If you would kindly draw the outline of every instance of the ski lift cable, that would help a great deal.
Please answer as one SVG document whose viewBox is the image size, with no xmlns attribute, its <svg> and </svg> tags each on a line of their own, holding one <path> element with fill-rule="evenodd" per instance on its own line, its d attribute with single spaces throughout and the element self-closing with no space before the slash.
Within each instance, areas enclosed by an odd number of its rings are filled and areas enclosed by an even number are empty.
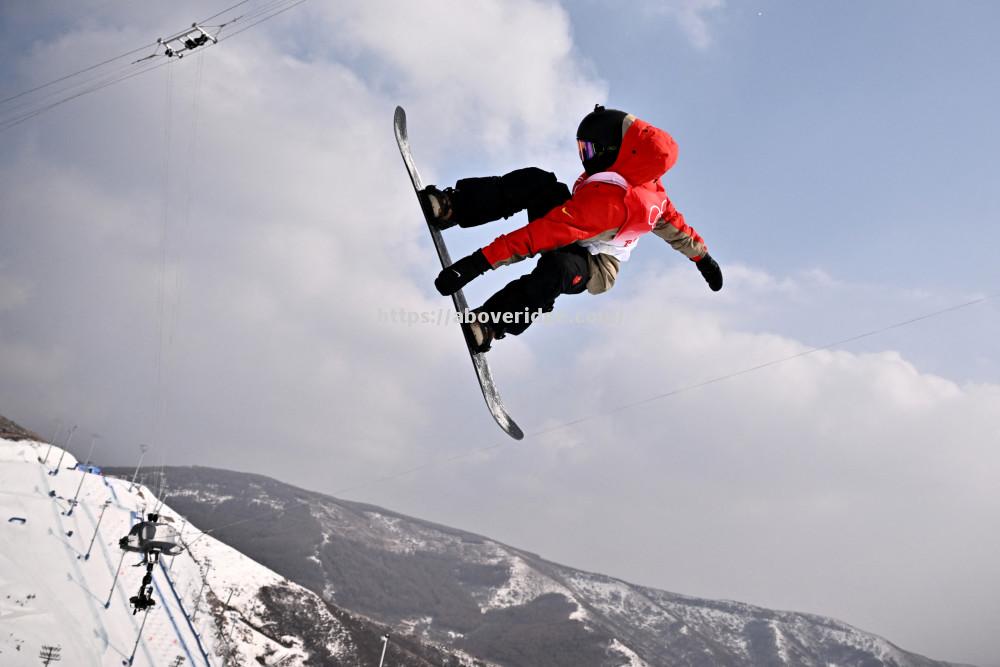
<svg viewBox="0 0 1000 667">
<path fill-rule="evenodd" d="M 728 380 L 824 351 L 839 347 L 942 315 L 983 303 L 998 297 L 1000 293 L 981 297 L 908 319 L 802 351 L 797 353 L 765 362 L 733 372 L 681 387 L 634 401 L 622 404 L 599 413 L 560 423 L 531 433 L 536 436 L 567 428 L 599 418 L 612 415 L 633 408 Z"/>
<path fill-rule="evenodd" d="M 555 431 L 574 427 L 586 422 L 613 415 L 628 409 L 665 399 L 802 358 L 822 351 L 840 347 L 844 345 L 987 302 L 1000 297 L 998 292 L 967 301 L 854 335 L 796 353 L 732 372 L 624 404 L 579 418 L 532 431 L 525 435 L 532 437 L 540 437 Z M 403 470 L 371 479 L 367 482 L 332 490 L 329 494 L 336 496 L 368 488 L 375 484 L 397 480 L 421 471 L 468 458 L 490 451 L 511 446 L 510 442 L 505 440 L 449 456 L 430 460 L 422 464 Z M 276 515 L 285 509 L 271 509 L 259 515 L 242 519 L 205 531 L 186 546 L 188 547 L 207 535 L 252 521 L 260 520 Z"/>
<path fill-rule="evenodd" d="M 202 22 L 197 23 L 192 26 L 203 29 L 207 28 L 216 30 L 215 36 L 219 41 L 223 41 L 220 35 L 223 29 L 233 24 L 240 22 L 246 22 L 268 14 L 277 14 L 282 12 L 276 9 L 295 0 L 269 0 L 266 3 L 244 14 L 239 15 L 229 19 L 221 24 L 209 24 Z"/>
<path fill-rule="evenodd" d="M 180 57 L 186 52 L 202 46 L 209 46 L 208 42 L 216 44 L 223 39 L 220 35 L 223 29 L 234 23 L 250 21 L 259 17 L 263 17 L 228 37 L 240 33 L 281 13 L 306 0 L 269 0 L 260 6 L 246 13 L 231 18 L 218 25 L 208 25 L 206 22 L 244 3 L 239 3 L 231 8 L 202 21 L 193 23 L 189 28 L 168 38 L 161 38 L 157 43 L 167 48 L 165 54 L 153 53 L 144 59 L 154 58 L 160 55 L 165 55 L 169 57 L 176 55 Z M 195 33 L 199 33 L 196 43 L 190 44 L 186 41 Z M 182 44 L 183 48 L 176 49 L 170 46 L 173 42 Z M 206 28 L 215 29 L 214 35 L 207 33 Z"/>
<path fill-rule="evenodd" d="M 24 110 L 6 118 L 0 118 L 0 131 L 3 131 L 35 117 L 51 109 L 82 96 L 98 91 L 104 88 L 164 66 L 173 63 L 174 59 L 169 59 L 162 62 L 146 64 L 147 58 L 129 64 L 111 72 L 100 73 L 86 80 L 72 83 L 49 93 L 40 99 L 32 100 L 24 105 Z M 48 99 L 57 98 L 53 103 L 43 103 Z"/>
<path fill-rule="evenodd" d="M 219 42 L 224 41 L 237 35 L 257 25 L 289 10 L 307 1 L 308 0 L 284 0 L 286 6 L 271 13 L 256 21 L 245 26 L 238 30 L 229 33 L 224 37 L 220 37 Z M 282 4 L 280 2 L 275 4 Z"/>
<path fill-rule="evenodd" d="M 191 193 L 193 182 L 190 169 L 185 170 L 186 176 L 183 182 L 183 204 L 179 220 L 175 222 L 172 208 L 172 164 L 175 142 L 173 137 L 175 120 L 175 86 L 173 70 L 167 70 L 165 98 L 163 108 L 165 113 L 162 176 L 162 220 L 160 226 L 158 280 L 157 285 L 157 325 L 154 361 L 154 387 L 151 431 L 154 442 L 161 447 L 160 484 L 165 484 L 164 468 L 169 447 L 165 446 L 164 431 L 170 415 L 170 375 L 174 364 L 173 345 L 177 314 L 180 298 L 178 268 L 173 269 L 173 291 L 169 290 L 171 248 L 175 243 L 179 224 L 189 227 L 191 214 Z M 196 84 L 191 90 L 192 121 L 188 150 L 193 151 L 197 143 L 198 114 L 205 59 L 200 58 L 196 72 Z M 160 503 L 163 502 L 161 486 Z"/>
<path fill-rule="evenodd" d="M 183 200 L 182 210 L 175 234 L 175 243 L 183 248 L 184 242 L 183 236 L 190 228 L 194 186 L 198 172 L 200 161 L 195 161 L 192 165 L 184 169 Z M 199 56 L 195 79 L 195 83 L 191 91 L 191 123 L 188 133 L 188 145 L 186 154 L 194 155 L 198 146 L 198 135 L 200 124 L 200 101 L 204 75 L 205 58 Z M 172 276 L 172 299 L 168 304 L 167 321 L 169 325 L 167 333 L 167 363 L 169 369 L 173 367 L 174 342 L 177 326 L 178 313 L 180 308 L 182 285 L 179 268 L 175 267 Z"/>
<path fill-rule="evenodd" d="M 173 104 L 168 102 L 163 171 L 163 218 L 160 243 L 161 263 L 159 271 L 159 290 L 158 299 L 159 335 L 156 359 L 156 392 L 155 396 L 157 415 L 154 427 L 154 438 L 161 439 L 163 425 L 168 422 L 171 398 L 170 389 L 170 373 L 174 366 L 175 360 L 173 345 L 177 328 L 177 321 L 181 298 L 180 271 L 175 267 L 169 272 L 170 246 L 179 243 L 178 234 L 190 227 L 192 203 L 193 177 L 191 168 L 184 170 L 182 205 L 178 219 L 171 225 L 174 218 L 170 210 L 170 160 L 173 143 L 171 139 L 172 112 Z M 192 89 L 191 106 L 191 125 L 188 138 L 188 154 L 192 154 L 197 144 L 198 121 L 204 66 L 204 59 L 200 58 L 196 73 L 196 83 Z M 161 459 L 161 475 L 166 461 Z M 172 289 L 167 289 L 172 282 Z M 173 96 L 169 93 L 168 100 Z"/>
<path fill-rule="evenodd" d="M 100 70 L 83 75 L 47 91 L 17 101 L 4 107 L 0 112 L 8 119 L 44 106 L 47 102 L 69 96 L 76 92 L 93 85 L 110 80 L 127 72 L 140 69 L 139 63 L 133 62 L 117 68 Z"/>
<path fill-rule="evenodd" d="M 241 0 L 241 1 L 221 11 L 198 22 L 200 24 L 207 24 L 207 22 L 212 20 L 222 15 L 230 12 L 240 6 L 245 4 L 252 0 Z"/>
<path fill-rule="evenodd" d="M 69 95 L 54 102 L 37 107 L 6 119 L 0 119 L 0 132 L 31 119 L 51 109 L 84 95 L 97 91 L 106 87 L 171 63 L 172 59 L 125 74 L 124 72 L 143 61 L 134 62 L 122 69 L 110 74 L 101 74 L 92 80 L 104 78 L 101 82 Z M 290 0 L 274 0 L 256 11 L 223 24 L 224 26 L 237 20 L 259 16 L 263 17 L 238 31 L 230 34 L 219 40 L 226 39 L 249 29 L 305 1 L 306 0 L 294 0 L 289 4 Z M 76 87 L 85 83 L 74 83 L 62 89 L 48 95 L 50 98 L 66 92 Z"/>
<path fill-rule="evenodd" d="M 0 119 L 0 133 L 72 100 L 171 63 L 174 59 L 170 58 L 166 61 L 125 74 L 126 68 L 108 76 L 103 74 L 95 78 L 110 77 L 100 83 L 67 95 L 53 102 L 38 106 L 38 99 L 32 103 L 36 106 L 14 116 Z M 218 26 L 220 30 L 229 24 L 262 16 L 262 18 L 225 37 L 227 39 L 258 25 L 306 1 L 307 0 L 272 0 L 261 7 L 245 15 L 238 16 Z M 148 48 L 160 46 L 161 40 L 143 46 L 120 55 L 11 96 L 0 101 L 0 105 L 58 83 L 62 82 Z M 79 83 L 73 83 L 56 93 L 52 93 L 48 97 L 61 94 L 85 84 Z M 245 0 L 209 18 L 210 20 L 249 1 Z M 130 64 L 130 66 L 143 63 L 147 58 Z M 203 45 L 207 48 L 217 42 Z"/>
<path fill-rule="evenodd" d="M 13 100 L 48 87 L 84 73 L 88 72 L 121 59 L 156 46 L 156 41 L 134 49 L 71 73 L 5 98 L 0 99 L 0 104 L 4 104 Z"/>
<path fill-rule="evenodd" d="M 73 97 L 76 93 L 96 87 L 132 72 L 138 71 L 144 68 L 144 64 L 136 63 L 131 63 L 111 69 L 105 68 L 77 77 L 73 80 L 34 95 L 16 101 L 0 109 L 0 120 L 5 123 L 12 120 L 32 113 L 37 110 L 46 108 L 51 102 Z"/>
<path fill-rule="evenodd" d="M 163 171 L 162 180 L 163 190 L 162 215 L 159 244 L 160 264 L 157 274 L 157 338 L 154 362 L 155 376 L 152 432 L 155 445 L 162 446 L 162 428 L 164 415 L 163 384 L 163 369 L 166 298 L 166 277 L 171 216 L 170 203 L 170 182 L 171 168 L 173 112 L 173 89 L 174 85 L 173 70 L 167 70 L 164 109 L 165 118 L 164 129 Z"/>
<path fill-rule="evenodd" d="M 263 4 L 250 10 L 246 13 L 239 16 L 237 20 L 244 21 L 251 20 L 268 13 L 275 11 L 276 9 L 295 0 L 267 0 Z M 234 22 L 233 18 L 230 22 Z"/>
<path fill-rule="evenodd" d="M 161 481 L 166 461 L 166 449 L 164 445 L 164 429 L 169 417 L 170 407 L 170 374 L 174 364 L 173 343 L 176 327 L 176 320 L 180 299 L 179 272 L 176 266 L 170 276 L 171 246 L 175 244 L 179 226 L 190 226 L 193 181 L 190 169 L 186 169 L 182 187 L 184 191 L 182 198 L 184 203 L 178 220 L 174 221 L 174 213 L 171 209 L 171 165 L 174 149 L 173 129 L 175 108 L 173 70 L 168 70 L 164 106 L 165 114 L 163 163 L 162 167 L 163 201 L 162 221 L 160 227 L 160 264 L 158 272 L 157 333 L 155 360 L 155 381 L 152 430 L 154 441 L 161 446 Z M 192 115 L 188 151 L 193 151 L 197 143 L 198 114 L 204 67 L 204 59 L 200 58 L 196 71 L 196 83 L 191 90 Z M 173 290 L 167 290 L 172 276 Z"/>
<path fill-rule="evenodd" d="M 0 132 L 4 131 L 33 118 L 47 111 L 80 97 L 97 91 L 120 82 L 146 73 L 152 70 L 171 64 L 176 61 L 167 60 L 141 69 L 126 75 L 119 76 L 112 79 L 90 87 L 41 107 L 24 113 L 13 118 L 0 120 Z"/>
<path fill-rule="evenodd" d="M 0 105 L 56 84 L 124 58 L 157 46 L 158 42 L 154 41 L 94 64 L 39 85 L 25 90 L 0 100 Z M 229 12 L 238 7 L 253 0 L 241 0 L 241 1 L 197 23 L 204 25 L 209 21 Z"/>
</svg>

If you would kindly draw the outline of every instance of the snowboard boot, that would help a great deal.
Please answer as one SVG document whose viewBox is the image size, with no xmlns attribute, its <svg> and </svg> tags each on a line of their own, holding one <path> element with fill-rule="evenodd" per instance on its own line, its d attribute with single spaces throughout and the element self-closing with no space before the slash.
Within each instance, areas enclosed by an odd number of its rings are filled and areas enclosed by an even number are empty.
<svg viewBox="0 0 1000 667">
<path fill-rule="evenodd" d="M 473 351 L 477 353 L 485 352 L 491 349 L 492 342 L 496 339 L 503 338 L 503 333 L 495 329 L 490 322 L 481 322 L 478 318 L 467 325 L 467 330 L 470 341 L 470 346 Z"/>
<path fill-rule="evenodd" d="M 431 225 L 440 231 L 456 225 L 457 221 L 454 217 L 454 206 L 456 191 L 450 187 L 440 191 L 435 185 L 430 185 L 420 192 L 420 199 L 426 216 L 431 221 Z"/>
</svg>

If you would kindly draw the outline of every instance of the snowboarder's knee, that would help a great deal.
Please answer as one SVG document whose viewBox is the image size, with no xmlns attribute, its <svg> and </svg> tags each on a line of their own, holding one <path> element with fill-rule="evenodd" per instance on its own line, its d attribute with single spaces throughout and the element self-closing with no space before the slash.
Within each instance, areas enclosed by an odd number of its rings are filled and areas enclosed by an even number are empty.
<svg viewBox="0 0 1000 667">
<path fill-rule="evenodd" d="M 572 196 L 566 185 L 558 181 L 554 173 L 535 167 L 529 167 L 510 172 L 501 178 L 506 206 L 511 213 L 526 209 L 529 221 L 545 215 L 553 208 L 567 201 Z"/>
<path fill-rule="evenodd" d="M 558 182 L 554 173 L 546 171 L 537 167 L 527 167 L 510 172 L 501 177 L 504 187 L 511 190 L 522 191 L 531 191 L 536 189 L 549 187 Z"/>
<path fill-rule="evenodd" d="M 611 289 L 615 282 L 620 266 L 620 261 L 616 258 L 610 255 L 603 253 L 588 256 L 590 275 L 586 288 L 588 292 L 594 295 L 603 293 Z"/>
<path fill-rule="evenodd" d="M 581 247 L 575 245 L 571 245 L 542 254 L 535 269 L 538 275 L 547 279 L 558 285 L 558 293 L 571 294 L 579 293 L 585 290 L 590 279 L 590 267 L 588 259 L 589 253 Z"/>
</svg>

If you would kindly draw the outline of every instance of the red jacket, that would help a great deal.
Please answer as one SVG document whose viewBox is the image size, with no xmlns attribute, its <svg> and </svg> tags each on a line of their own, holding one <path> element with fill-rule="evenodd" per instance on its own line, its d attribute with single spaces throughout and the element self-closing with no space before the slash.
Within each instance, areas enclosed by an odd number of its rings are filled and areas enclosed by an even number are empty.
<svg viewBox="0 0 1000 667">
<path fill-rule="evenodd" d="M 676 210 L 665 193 L 659 178 L 676 163 L 678 145 L 668 133 L 638 119 L 634 119 L 625 134 L 617 159 L 608 172 L 589 177 L 585 174 L 578 179 L 571 199 L 543 216 L 512 232 L 500 236 L 484 248 L 483 253 L 493 268 L 515 262 L 529 256 L 575 243 L 586 246 L 592 254 L 603 252 L 625 260 L 640 235 L 652 231 L 690 259 L 697 260 L 707 253 L 707 246 L 694 229 L 685 223 L 683 215 Z"/>
</svg>

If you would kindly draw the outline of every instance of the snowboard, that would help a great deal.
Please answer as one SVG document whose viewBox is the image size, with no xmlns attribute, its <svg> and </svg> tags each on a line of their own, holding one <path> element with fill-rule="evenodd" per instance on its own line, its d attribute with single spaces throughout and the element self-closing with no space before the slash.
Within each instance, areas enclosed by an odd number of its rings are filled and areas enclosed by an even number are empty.
<svg viewBox="0 0 1000 667">
<path fill-rule="evenodd" d="M 523 439 L 523 432 L 510 416 L 503 403 L 495 384 L 491 370 L 484 353 L 474 351 L 468 325 L 460 324 L 463 335 L 483 396 L 492 415 L 501 429 L 513 438 L 519 440 Z M 411 153 L 407 130 L 406 115 L 403 107 L 397 107 L 394 116 L 394 129 L 398 146 L 423 214 L 443 269 L 449 267 L 452 262 L 441 232 L 431 225 L 420 196 L 424 186 Z M 457 313 L 464 315 L 469 309 L 464 293 L 460 290 L 451 296 Z"/>
</svg>

